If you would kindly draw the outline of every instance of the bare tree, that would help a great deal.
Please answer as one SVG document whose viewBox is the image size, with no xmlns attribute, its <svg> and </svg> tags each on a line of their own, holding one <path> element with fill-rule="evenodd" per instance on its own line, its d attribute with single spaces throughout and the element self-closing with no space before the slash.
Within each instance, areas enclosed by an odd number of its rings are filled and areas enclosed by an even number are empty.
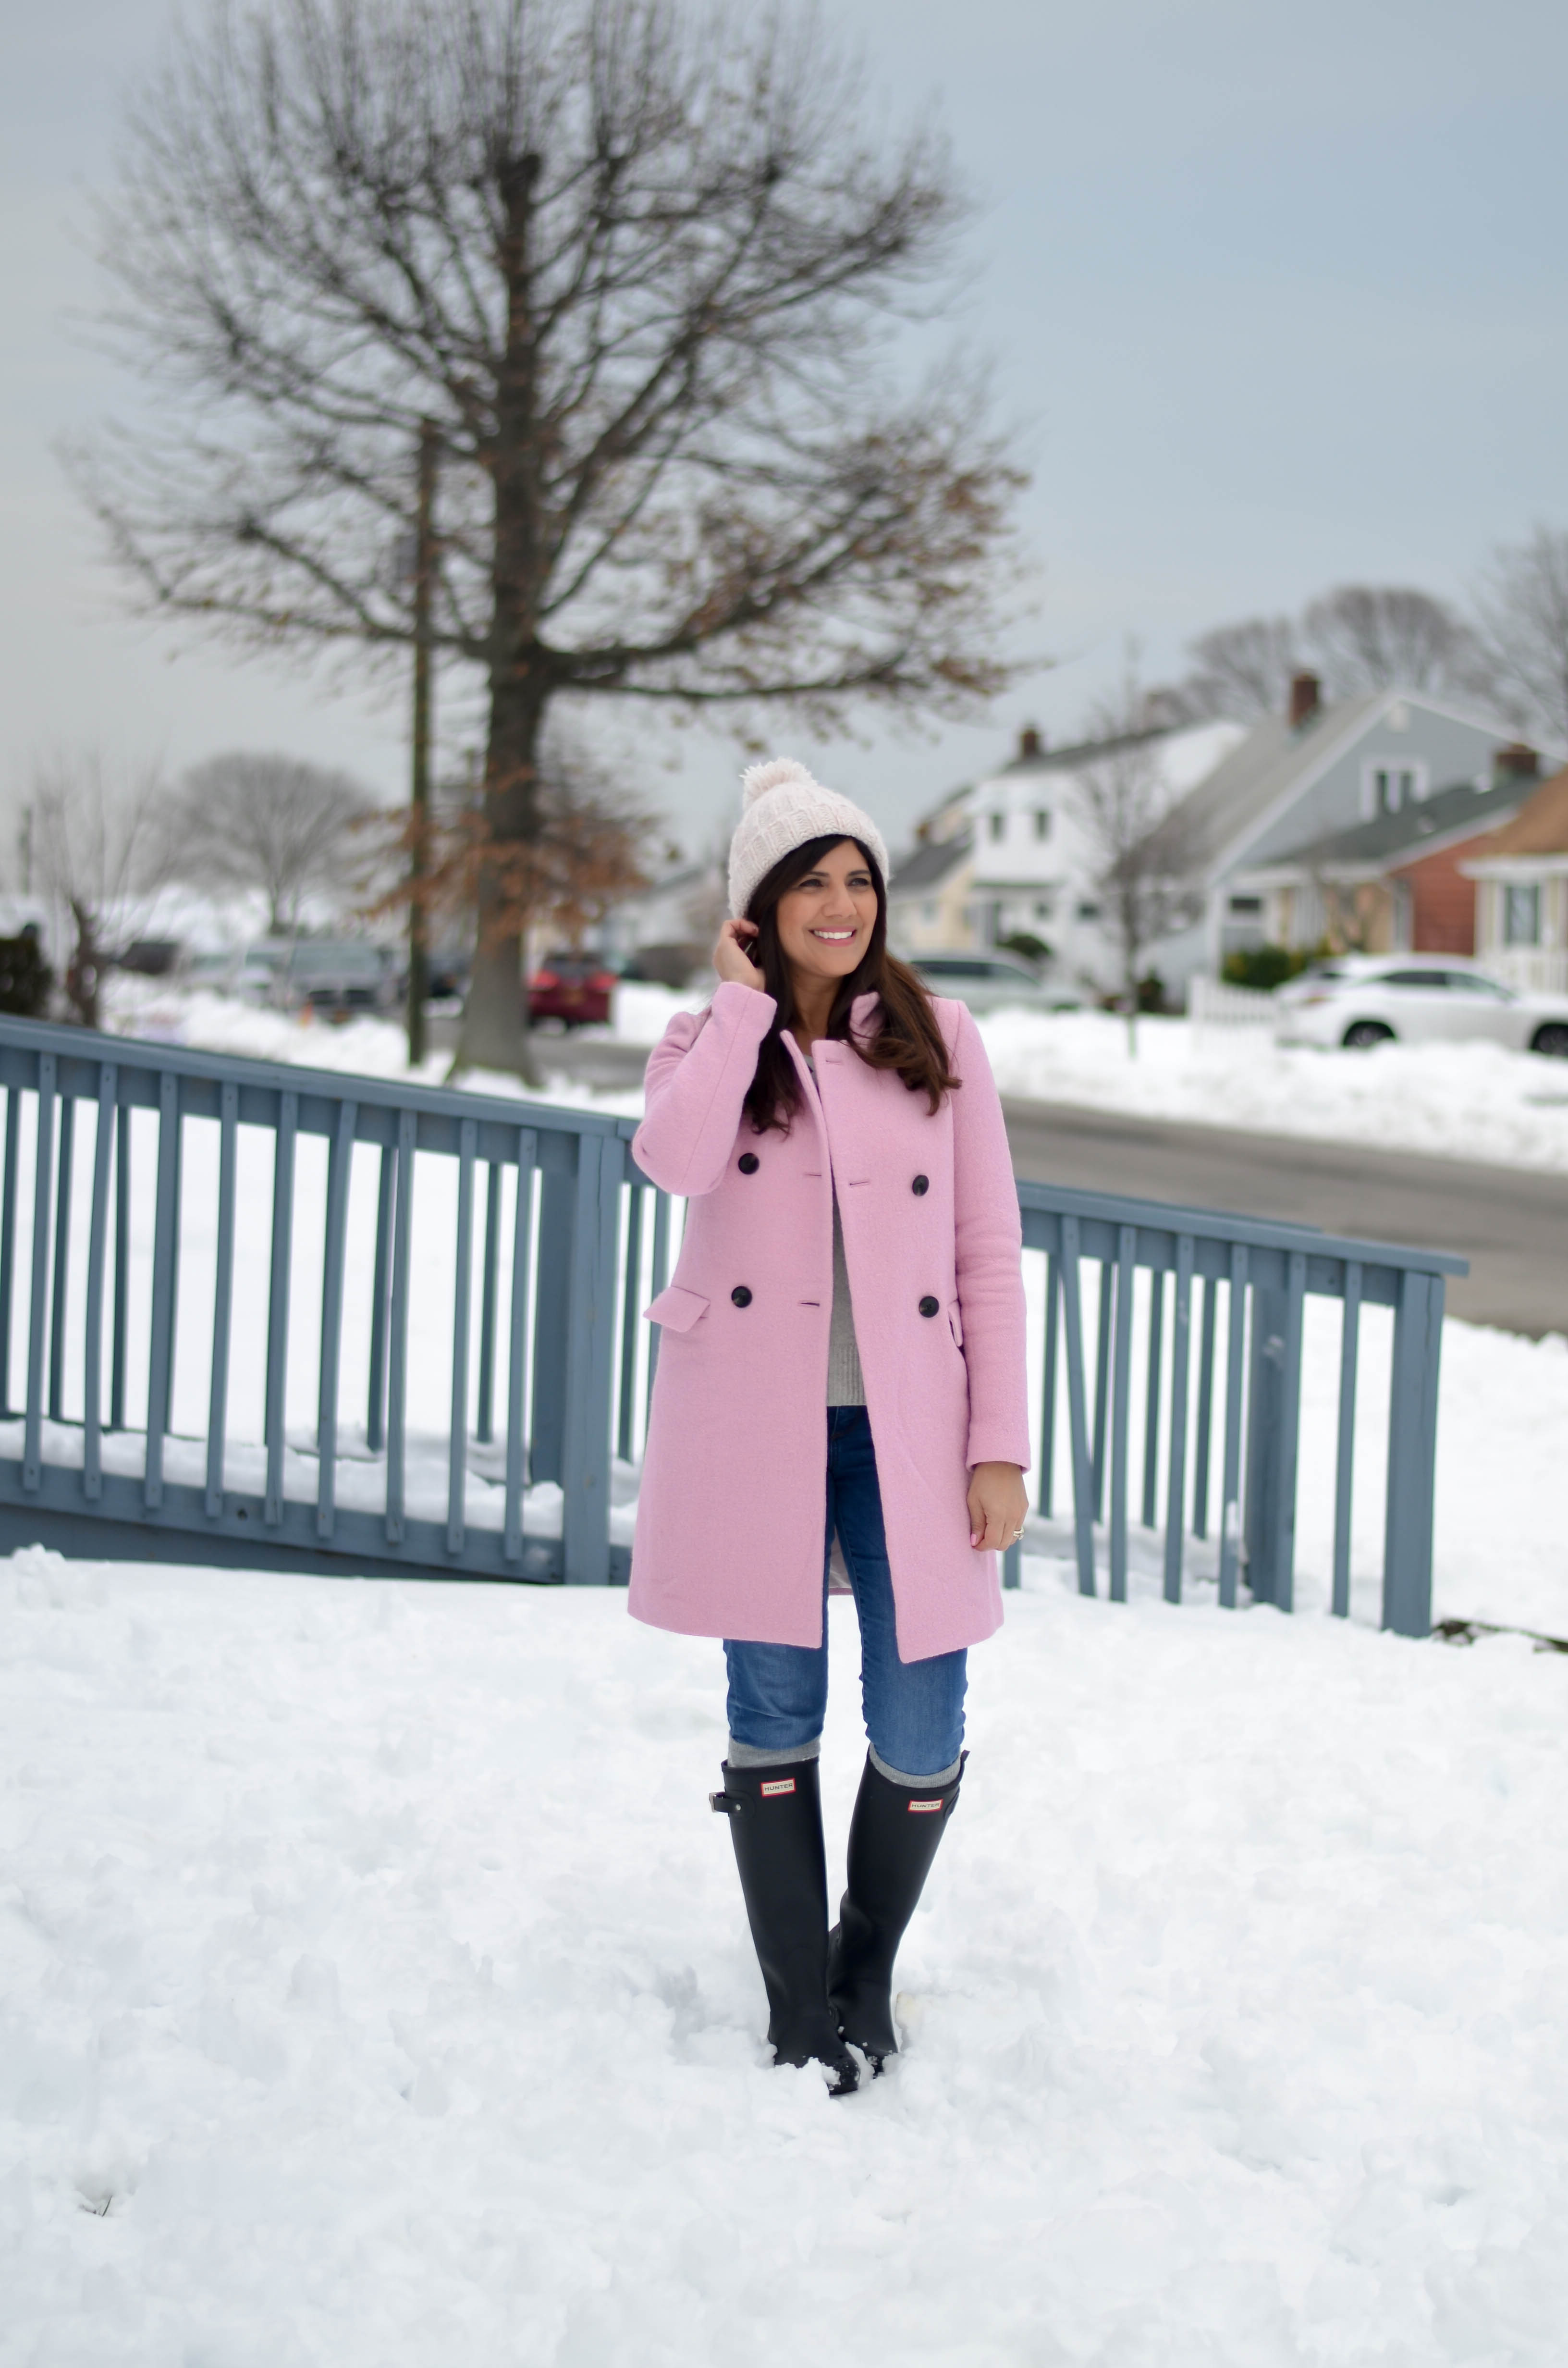
<svg viewBox="0 0 1568 2368">
<path fill-rule="evenodd" d="M 1475 604 L 1484 645 L 1510 719 L 1560 744 L 1568 742 L 1568 532 L 1540 524 L 1526 542 L 1497 549 L 1489 573 L 1477 591 Z"/>
<path fill-rule="evenodd" d="M 901 395 L 894 373 L 899 324 L 938 302 L 961 211 L 941 138 L 924 121 L 896 142 L 871 136 L 859 79 L 809 17 L 724 0 L 699 17 L 663 0 L 219 0 L 204 34 L 176 36 L 168 64 L 133 110 L 120 188 L 104 211 L 103 256 L 119 289 L 119 347 L 160 392 L 162 425 L 102 438 L 73 463 L 142 609 L 199 620 L 254 646 L 395 655 L 413 634 L 412 592 L 389 555 L 412 525 L 420 424 L 432 421 L 442 471 L 431 636 L 436 659 L 482 669 L 489 696 L 478 954 L 460 1058 L 504 1069 L 528 1067 L 517 975 L 522 917 L 505 884 L 550 826 L 539 751 L 551 703 L 564 693 L 672 712 L 794 710 L 824 725 L 862 700 L 950 716 L 971 712 L 1005 681 L 994 605 L 1018 474 L 1007 464 L 974 378 L 949 370 Z"/>
<path fill-rule="evenodd" d="M 1121 1004 L 1128 1022 L 1130 1050 L 1136 1055 L 1140 978 L 1150 948 L 1163 938 L 1191 924 L 1202 912 L 1203 898 L 1194 844 L 1169 790 L 1161 762 L 1161 738 L 1149 731 L 1150 695 L 1139 681 L 1136 651 L 1130 649 L 1119 689 L 1093 708 L 1085 737 L 1101 742 L 1105 753 L 1078 768 L 1074 776 L 1096 890 L 1108 913 L 1121 974 Z"/>
<path fill-rule="evenodd" d="M 284 755 L 235 752 L 210 758 L 187 771 L 165 811 L 169 876 L 207 889 L 258 891 L 267 898 L 268 931 L 285 935 L 297 929 L 304 894 L 335 880 L 343 885 L 354 832 L 372 808 L 368 791 L 347 776 Z"/>
<path fill-rule="evenodd" d="M 55 907 L 60 933 L 73 939 L 62 984 L 76 1018 L 87 1028 L 100 1025 L 102 981 L 108 956 L 143 916 L 148 902 L 167 880 L 167 840 L 161 812 L 165 792 L 161 770 L 151 762 L 117 776 L 96 751 L 60 752 L 35 766 L 30 790 L 35 870 L 43 893 Z"/>
<path fill-rule="evenodd" d="M 1221 716 L 1244 722 L 1284 712 L 1291 677 L 1301 663 L 1298 629 L 1289 618 L 1254 618 L 1210 630 L 1187 644 L 1196 666 L 1181 682 L 1147 694 L 1152 712 L 1171 723 L 1200 721 Z"/>
<path fill-rule="evenodd" d="M 1450 606 L 1415 587 L 1343 585 L 1309 604 L 1301 618 L 1301 639 L 1334 698 L 1344 698 L 1380 689 L 1460 692 L 1485 687 L 1487 670 L 1477 636 Z"/>
</svg>

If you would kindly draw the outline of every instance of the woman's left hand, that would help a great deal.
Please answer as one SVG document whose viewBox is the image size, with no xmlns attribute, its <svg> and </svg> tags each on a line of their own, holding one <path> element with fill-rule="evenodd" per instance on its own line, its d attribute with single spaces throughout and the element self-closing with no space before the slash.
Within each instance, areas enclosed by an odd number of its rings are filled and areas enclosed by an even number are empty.
<svg viewBox="0 0 1568 2368">
<path fill-rule="evenodd" d="M 972 1468 L 967 1499 L 971 1532 L 971 1546 L 978 1551 L 1006 1549 L 1022 1530 L 1028 1504 L 1020 1468 L 1011 1463 L 984 1462 Z"/>
</svg>

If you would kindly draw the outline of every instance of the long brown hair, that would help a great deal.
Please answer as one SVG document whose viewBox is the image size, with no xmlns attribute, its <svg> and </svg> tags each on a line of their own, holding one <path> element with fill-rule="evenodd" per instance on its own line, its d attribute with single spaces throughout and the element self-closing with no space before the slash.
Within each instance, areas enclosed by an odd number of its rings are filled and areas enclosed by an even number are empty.
<svg viewBox="0 0 1568 2368">
<path fill-rule="evenodd" d="M 852 838 L 864 859 L 876 893 L 877 916 L 867 949 L 858 967 L 837 985 L 825 1033 L 829 1039 L 851 1042 L 858 1057 L 872 1068 L 897 1073 L 910 1092 L 924 1091 L 934 1114 L 945 1094 L 959 1087 L 927 991 L 917 973 L 886 951 L 887 898 L 879 866 L 862 842 Z M 778 939 L 777 911 L 781 897 L 817 866 L 829 849 L 845 842 L 846 833 L 820 836 L 788 852 L 765 876 L 751 898 L 746 916 L 759 929 L 747 947 L 777 1007 L 774 1020 L 763 1041 L 744 1107 L 757 1133 L 773 1127 L 786 1133 L 801 1100 L 799 1076 L 783 1038 L 797 1015 L 790 970 Z M 881 1021 L 868 1036 L 851 1035 L 849 1021 L 854 1001 L 869 992 L 881 996 Z"/>
</svg>

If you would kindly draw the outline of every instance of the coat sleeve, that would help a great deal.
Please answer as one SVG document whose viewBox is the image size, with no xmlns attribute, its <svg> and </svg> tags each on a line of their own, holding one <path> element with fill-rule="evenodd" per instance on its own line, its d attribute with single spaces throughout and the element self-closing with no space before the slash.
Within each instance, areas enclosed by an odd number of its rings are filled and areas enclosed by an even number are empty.
<svg viewBox="0 0 1568 2368">
<path fill-rule="evenodd" d="M 953 1096 L 956 1277 L 969 1378 L 970 1420 L 967 1460 L 971 1467 L 986 1461 L 1010 1462 L 1027 1469 L 1031 1460 L 1028 1417 L 1024 1290 L 1021 1265 L 1021 1221 L 1012 1161 L 998 1095 L 975 1021 L 966 1008 L 958 1005 L 952 1040 L 955 1069 L 962 1083 Z"/>
<path fill-rule="evenodd" d="M 724 981 L 705 1013 L 677 1015 L 651 1055 L 646 1071 L 645 1116 L 633 1137 L 632 1149 L 638 1163 L 663 1190 L 693 1197 L 713 1190 L 722 1179 L 740 1124 L 744 1100 L 755 1075 L 758 1050 L 775 1017 L 776 1001 L 763 990 Z"/>
</svg>

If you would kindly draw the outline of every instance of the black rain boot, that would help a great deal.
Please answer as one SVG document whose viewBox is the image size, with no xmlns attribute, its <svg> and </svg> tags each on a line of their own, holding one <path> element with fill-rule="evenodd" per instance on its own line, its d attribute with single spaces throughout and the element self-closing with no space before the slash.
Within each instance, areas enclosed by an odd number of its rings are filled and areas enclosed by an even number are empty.
<svg viewBox="0 0 1568 2368">
<path fill-rule="evenodd" d="M 858 2086 L 858 2071 L 839 2036 L 837 2019 L 826 1998 L 827 1891 L 817 1761 L 813 1759 L 782 1766 L 734 1769 L 723 1763 L 725 1790 L 710 1795 L 710 1806 L 729 1818 L 748 1920 L 768 1997 L 768 2036 L 777 2064 L 797 2066 L 818 2060 L 834 2075 L 831 2094 L 849 2094 Z"/>
<path fill-rule="evenodd" d="M 868 1758 L 850 1826 L 846 1884 L 838 1923 L 830 1935 L 828 1988 L 844 2039 L 865 2052 L 878 2076 L 887 2056 L 898 2052 L 892 2010 L 892 1975 L 898 1946 L 920 1897 L 942 1835 L 957 1800 L 968 1753 L 963 1753 L 958 1775 L 944 1786 L 914 1788 L 895 1783 L 882 1774 Z"/>
</svg>

